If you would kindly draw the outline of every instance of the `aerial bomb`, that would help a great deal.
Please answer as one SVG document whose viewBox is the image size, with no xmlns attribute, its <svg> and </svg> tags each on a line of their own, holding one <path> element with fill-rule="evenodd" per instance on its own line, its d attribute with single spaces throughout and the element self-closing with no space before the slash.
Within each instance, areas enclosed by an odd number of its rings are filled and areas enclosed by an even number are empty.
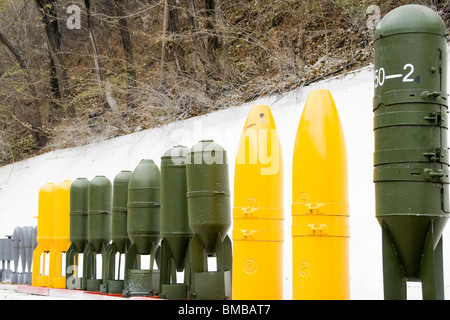
<svg viewBox="0 0 450 320">
<path fill-rule="evenodd" d="M 41 187 L 39 192 L 38 205 L 38 209 L 37 240 L 38 244 L 33 253 L 32 286 L 51 286 L 51 278 L 49 278 L 47 261 L 46 256 L 50 251 L 51 249 L 53 239 L 54 217 L 55 210 L 56 192 L 57 186 L 53 183 L 48 183 Z M 44 255 L 41 263 L 41 256 Z"/>
<path fill-rule="evenodd" d="M 95 253 L 100 253 L 103 247 L 110 241 L 111 235 L 111 217 L 112 195 L 112 186 L 110 180 L 104 176 L 97 176 L 90 181 L 88 189 L 88 241 Z"/>
<path fill-rule="evenodd" d="M 191 274 L 191 286 L 189 294 L 190 299 L 206 300 L 204 299 L 218 300 L 231 299 L 232 245 L 227 233 L 231 225 L 231 214 L 227 156 L 225 150 L 218 144 L 211 140 L 202 140 L 188 150 L 186 167 L 187 179 L 187 190 L 189 221 L 189 225 L 194 235 L 190 242 Z M 217 271 L 209 271 L 206 261 L 208 257 L 216 257 Z"/>
<path fill-rule="evenodd" d="M 239 142 L 236 159 L 234 187 L 233 230 L 233 242 L 232 299 L 256 300 L 283 299 L 283 247 L 284 235 L 283 224 L 284 220 L 283 199 L 283 169 L 281 147 L 275 123 L 269 107 L 261 105 L 253 106 L 247 117 Z"/>
<path fill-rule="evenodd" d="M 51 282 L 54 288 L 66 288 L 65 277 L 65 272 L 62 274 L 63 258 L 63 253 L 67 252 L 67 251 L 70 246 L 70 194 L 71 180 L 65 180 L 57 185 L 55 207 L 55 212 L 53 226 L 53 237 L 52 246 L 50 252 L 50 268 L 49 275 L 52 277 Z"/>
<path fill-rule="evenodd" d="M 131 244 L 130 248 L 125 252 L 125 270 L 124 295 L 151 295 L 159 290 L 159 270 L 155 269 L 155 262 L 159 263 L 159 257 L 160 232 L 160 171 L 152 159 L 143 159 L 134 170 L 130 178 L 128 186 L 128 202 L 127 231 Z M 140 257 L 143 255 L 150 255 L 150 264 L 149 269 L 145 270 L 140 268 Z"/>
<path fill-rule="evenodd" d="M 23 243 L 24 259 L 24 261 L 22 261 L 24 267 L 23 268 L 24 278 L 23 283 L 29 285 L 31 285 L 32 279 L 31 266 L 32 268 L 32 256 L 34 248 L 33 244 L 34 240 L 33 238 L 34 234 L 34 228 L 30 226 L 26 226 L 28 227 L 23 227 L 24 245 Z"/>
<path fill-rule="evenodd" d="M 312 90 L 309 95 L 298 126 L 294 149 L 292 169 L 292 257 L 293 299 L 311 300 L 350 299 L 349 262 L 349 221 L 347 158 L 345 140 L 340 120 L 333 98 L 328 90 Z"/>
<path fill-rule="evenodd" d="M 12 246 L 12 235 L 7 235 L 5 239 L 0 239 L 0 244 L 1 248 L 0 252 L 0 256 L 2 263 L 1 276 L 0 280 L 4 282 L 10 281 L 11 279 L 11 274 L 12 274 L 10 266 L 12 259 L 13 261 Z"/>
<path fill-rule="evenodd" d="M 166 151 L 161 158 L 161 215 L 160 219 L 161 227 L 161 282 L 160 297 L 171 299 L 186 299 L 190 283 L 190 265 L 188 245 L 193 234 L 189 226 L 189 222 L 187 198 L 186 163 L 186 158 L 187 148 L 183 146 L 176 146 Z M 184 270 L 184 279 L 183 283 L 177 283 L 176 271 L 180 272 Z"/>
<path fill-rule="evenodd" d="M 88 194 L 89 180 L 85 178 L 78 178 L 71 184 L 70 195 L 70 240 L 76 251 L 80 253 L 83 252 L 87 241 L 88 209 Z"/>
<path fill-rule="evenodd" d="M 448 96 L 447 91 L 447 28 L 440 16 L 430 8 L 418 5 L 406 5 L 390 11 L 378 24 L 374 37 L 375 60 L 374 65 L 374 97 L 373 101 L 375 146 L 374 159 L 374 173 L 376 216 L 382 230 L 384 299 L 407 299 L 406 281 L 421 281 L 423 299 L 444 299 L 442 233 L 449 217 L 449 195 L 447 125 Z"/>
<path fill-rule="evenodd" d="M 21 227 L 20 229 L 19 248 L 19 252 L 21 268 L 21 272 L 18 275 L 18 284 L 24 284 L 25 282 L 26 259 L 25 248 L 25 227 Z"/>
<path fill-rule="evenodd" d="M 118 252 L 125 253 L 126 248 L 130 246 L 130 240 L 128 236 L 127 229 L 127 219 L 128 211 L 127 207 L 128 201 L 128 185 L 133 171 L 124 170 L 117 174 L 113 182 L 112 222 L 111 227 L 111 238 L 112 242 L 116 245 Z"/>
<path fill-rule="evenodd" d="M 116 175 L 113 182 L 112 210 L 111 229 L 111 242 L 105 252 L 106 260 L 104 264 L 106 269 L 104 283 L 101 288 L 101 292 L 114 293 L 123 293 L 123 280 L 120 279 L 120 269 L 122 260 L 121 258 L 131 244 L 127 231 L 127 216 L 128 212 L 127 208 L 128 198 L 128 187 L 132 172 L 127 170 L 123 170 Z M 116 269 L 116 255 L 120 256 L 119 257 Z"/>
<path fill-rule="evenodd" d="M 14 271 L 11 275 L 11 282 L 15 284 L 21 284 L 21 278 L 19 281 L 19 265 L 21 249 L 23 239 L 22 238 L 22 228 L 20 227 L 16 227 L 13 232 L 12 243 L 12 253 L 14 264 Z"/>
<path fill-rule="evenodd" d="M 88 213 L 87 246 L 83 258 L 83 277 L 85 281 L 85 285 L 84 290 L 93 291 L 100 291 L 100 286 L 103 282 L 105 267 L 97 265 L 97 255 L 102 254 L 102 263 L 106 260 L 104 254 L 107 246 L 110 240 L 111 224 L 112 186 L 110 180 L 104 176 L 98 175 L 91 180 L 88 187 Z M 96 270 L 101 267 L 102 273 L 102 278 L 98 278 Z"/>
<path fill-rule="evenodd" d="M 66 253 L 66 288 L 71 289 L 82 289 L 82 279 L 79 275 L 79 258 L 80 254 L 84 255 L 84 251 L 86 247 L 87 241 L 88 211 L 88 196 L 89 180 L 85 178 L 78 178 L 71 184 L 70 191 L 70 209 L 69 213 L 70 225 L 70 231 L 69 236 L 71 244 Z"/>
</svg>

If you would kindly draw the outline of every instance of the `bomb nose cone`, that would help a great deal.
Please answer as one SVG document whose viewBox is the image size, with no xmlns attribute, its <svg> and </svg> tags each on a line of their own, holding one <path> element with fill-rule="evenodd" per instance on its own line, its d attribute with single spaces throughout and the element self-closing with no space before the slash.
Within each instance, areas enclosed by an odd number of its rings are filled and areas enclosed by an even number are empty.
<svg viewBox="0 0 450 320">
<path fill-rule="evenodd" d="M 277 130 L 273 116 L 269 106 L 263 105 L 254 105 L 251 109 L 247 117 L 240 139 L 237 152 L 236 165 L 236 176 L 242 170 L 249 172 L 256 171 L 251 174 L 255 178 L 261 176 L 282 174 L 282 155 L 280 142 Z M 257 179 L 252 180 L 257 184 Z"/>
<path fill-rule="evenodd" d="M 274 129 L 276 128 L 274 120 L 269 106 L 263 105 L 256 105 L 251 108 L 247 118 L 246 122 L 244 126 L 244 133 L 247 129 L 256 127 L 259 128 Z"/>
<path fill-rule="evenodd" d="M 432 9 L 422 5 L 411 4 L 395 8 L 384 16 L 377 27 L 374 38 L 375 40 L 392 35 L 395 35 L 407 33 L 423 33 L 440 35 L 445 36 L 447 35 L 447 29 L 445 23 L 437 12 Z"/>
<path fill-rule="evenodd" d="M 347 201 L 347 154 L 344 134 L 339 116 L 333 99 L 329 90 L 312 90 L 305 105 L 298 128 L 295 144 L 294 155 L 293 173 L 294 185 L 295 191 L 299 194 L 294 194 L 294 200 L 299 197 L 304 190 L 308 189 L 311 197 L 323 197 L 327 198 L 334 197 L 335 199 L 327 199 L 330 201 Z M 323 185 L 317 184 L 311 184 L 309 179 L 319 180 L 323 181 Z M 331 188 L 334 192 L 329 192 Z"/>
</svg>

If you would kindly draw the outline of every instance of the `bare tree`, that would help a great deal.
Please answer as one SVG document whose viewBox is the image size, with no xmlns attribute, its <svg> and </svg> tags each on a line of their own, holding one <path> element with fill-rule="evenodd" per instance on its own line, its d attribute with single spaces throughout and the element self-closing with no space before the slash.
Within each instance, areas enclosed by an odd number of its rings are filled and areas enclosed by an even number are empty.
<svg viewBox="0 0 450 320">
<path fill-rule="evenodd" d="M 32 135 L 38 148 L 42 147 L 47 143 L 48 137 L 46 133 L 42 129 L 42 124 L 39 101 L 37 99 L 37 91 L 31 79 L 26 65 L 24 60 L 21 56 L 19 52 L 14 47 L 7 37 L 0 31 L 0 41 L 8 51 L 11 57 L 19 66 L 24 72 L 24 76 L 26 80 L 30 92 L 30 96 L 32 97 L 30 102 L 24 102 L 28 106 L 32 106 L 27 111 L 26 120 L 29 124 L 28 130 Z"/>
<path fill-rule="evenodd" d="M 179 76 L 183 75 L 185 71 L 185 53 L 183 48 L 180 44 L 177 38 L 179 35 L 180 29 L 178 9 L 176 0 L 164 0 L 164 13 L 162 42 L 161 65 L 161 76 L 164 80 L 164 74 L 167 68 L 167 56 L 169 51 L 173 52 L 173 57 L 176 65 L 176 69 Z"/>
<path fill-rule="evenodd" d="M 225 23 L 222 10 L 221 0 L 205 0 L 206 14 L 207 18 L 206 27 L 209 31 L 208 42 L 208 52 L 211 53 L 216 50 L 226 48 L 225 33 Z"/>
<path fill-rule="evenodd" d="M 136 86 L 137 74 L 134 63 L 134 57 L 132 43 L 129 29 L 125 10 L 124 5 L 125 0 L 114 0 L 115 7 L 118 18 L 119 26 L 125 58 L 127 74 L 127 104 L 128 108 L 132 108 L 136 107 L 136 98 L 134 93 Z"/>
<path fill-rule="evenodd" d="M 118 113 L 117 102 L 113 99 L 110 88 L 108 84 L 104 85 L 103 72 L 101 63 L 99 50 L 95 31 L 93 25 L 92 17 L 90 8 L 91 8 L 90 0 L 84 0 L 85 4 L 87 16 L 87 24 L 89 35 L 90 40 L 92 45 L 93 52 L 93 56 L 95 67 L 95 71 L 97 79 L 97 83 L 101 94 L 102 104 L 105 108 L 113 111 Z"/>
<path fill-rule="evenodd" d="M 63 104 L 67 103 L 70 92 L 66 68 L 61 48 L 61 39 L 62 35 L 58 27 L 57 4 L 57 0 L 35 0 L 36 5 L 41 15 L 48 44 L 50 53 L 52 59 L 51 64 L 54 68 L 54 73 L 51 81 L 55 84 L 57 83 L 57 92 L 55 92 L 56 97 L 61 97 Z M 65 110 L 65 115 L 71 117 L 75 117 L 76 113 L 72 104 L 67 104 L 67 110 Z M 61 113 L 61 110 L 54 110 L 55 113 Z"/>
</svg>

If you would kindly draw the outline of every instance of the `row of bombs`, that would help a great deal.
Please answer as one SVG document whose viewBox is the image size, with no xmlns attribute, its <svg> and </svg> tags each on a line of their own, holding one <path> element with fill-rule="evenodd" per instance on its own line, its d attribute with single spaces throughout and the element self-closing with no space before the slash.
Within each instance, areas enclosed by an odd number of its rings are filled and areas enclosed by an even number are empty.
<svg viewBox="0 0 450 320">
<path fill-rule="evenodd" d="M 33 252 L 37 245 L 36 237 L 37 231 L 37 227 L 27 226 L 25 227 L 16 227 L 14 230 L 12 235 L 8 235 L 7 238 L 0 239 L 0 260 L 1 262 L 0 277 L 1 282 L 9 282 L 15 284 L 31 284 L 32 274 L 31 270 L 32 262 Z M 13 270 L 11 270 L 11 260 L 13 263 Z M 19 271 L 19 261 L 21 266 L 21 271 Z"/>
<path fill-rule="evenodd" d="M 124 296 L 138 295 L 151 296 L 157 294 L 161 297 L 171 299 L 211 299 L 218 300 L 231 298 L 232 245 L 227 233 L 231 225 L 230 197 L 226 151 L 218 144 L 211 140 L 203 140 L 189 149 L 182 146 L 174 146 L 161 157 L 161 171 L 153 160 L 143 159 L 133 171 L 121 171 L 115 178 L 112 184 L 106 176 L 96 176 L 90 181 L 85 178 L 77 178 L 70 186 L 70 246 L 66 253 L 66 288 L 120 294 Z M 123 253 L 125 257 L 123 280 L 119 279 L 116 260 Z M 141 258 L 144 254 L 151 256 L 149 269 L 141 269 Z M 97 278 L 97 254 L 102 256 L 101 280 Z M 208 257 L 216 257 L 216 270 L 208 270 Z M 83 253 L 83 272 L 80 278 L 78 272 L 79 256 Z M 184 271 L 184 283 L 177 283 L 177 272 Z M 39 202 L 52 195 L 41 190 Z M 38 234 L 38 242 L 47 235 Z M 38 231 L 42 221 L 38 217 Z"/>
<path fill-rule="evenodd" d="M 50 251 L 49 247 L 38 249 L 41 244 L 54 242 L 55 252 L 66 251 L 66 269 L 65 278 L 53 274 L 52 287 L 60 286 L 63 278 L 63 287 L 124 295 L 156 295 L 169 299 L 255 299 L 262 300 L 283 298 L 283 251 L 284 235 L 283 164 L 281 146 L 273 117 L 268 106 L 257 105 L 252 107 L 244 126 L 237 150 L 234 179 L 233 226 L 232 234 L 233 244 L 227 234 L 231 226 L 230 194 L 226 151 L 212 140 L 202 140 L 191 148 L 176 146 L 168 150 L 161 158 L 160 170 L 152 160 L 142 160 L 134 171 L 121 171 L 115 178 L 113 184 L 104 176 L 97 176 L 90 181 L 80 177 L 70 184 L 63 182 L 56 189 L 67 190 L 66 200 L 52 200 L 51 192 L 40 192 L 40 203 L 49 198 L 50 207 L 56 207 L 54 218 L 45 219 L 42 215 L 51 211 L 40 205 L 38 223 L 38 247 L 34 252 Z M 303 110 L 295 140 L 292 175 L 292 275 L 294 299 L 349 299 L 349 229 L 347 160 L 344 135 L 335 104 L 329 90 L 312 90 Z M 143 255 L 151 256 L 149 269 L 142 269 L 141 259 Z M 54 219 L 53 235 L 45 235 L 46 223 L 51 224 Z M 98 274 L 96 257 L 102 254 L 102 272 Z M 124 258 L 123 277 L 119 277 L 122 254 Z M 78 271 L 82 255 L 82 277 Z M 60 216 L 66 216 L 68 222 L 63 224 Z M 184 280 L 179 279 L 180 272 L 184 272 Z M 33 276 L 38 269 L 33 263 Z M 215 259 L 216 269 L 211 267 Z"/>
</svg>

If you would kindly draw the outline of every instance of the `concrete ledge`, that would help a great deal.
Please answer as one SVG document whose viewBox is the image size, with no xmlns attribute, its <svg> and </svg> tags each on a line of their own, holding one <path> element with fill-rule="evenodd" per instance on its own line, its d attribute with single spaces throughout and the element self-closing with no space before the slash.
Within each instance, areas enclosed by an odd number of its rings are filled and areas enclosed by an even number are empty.
<svg viewBox="0 0 450 320">
<path fill-rule="evenodd" d="M 101 294 L 96 292 L 91 292 L 79 290 L 62 289 L 42 287 L 37 287 L 25 285 L 17 285 L 15 291 L 19 293 L 38 295 L 45 296 L 71 299 L 78 300 L 143 300 L 161 300 L 156 297 L 136 297 L 124 298 L 120 295 L 105 294 Z M 10 291 L 12 286 L 9 286 Z"/>
<path fill-rule="evenodd" d="M 49 294 L 49 288 L 43 287 L 37 287 L 22 285 L 17 285 L 16 289 L 15 291 L 19 293 L 31 294 L 35 295 L 48 296 Z"/>
<path fill-rule="evenodd" d="M 0 283 L 0 290 L 9 290 L 16 291 L 17 289 L 17 285 L 6 283 Z"/>
</svg>

